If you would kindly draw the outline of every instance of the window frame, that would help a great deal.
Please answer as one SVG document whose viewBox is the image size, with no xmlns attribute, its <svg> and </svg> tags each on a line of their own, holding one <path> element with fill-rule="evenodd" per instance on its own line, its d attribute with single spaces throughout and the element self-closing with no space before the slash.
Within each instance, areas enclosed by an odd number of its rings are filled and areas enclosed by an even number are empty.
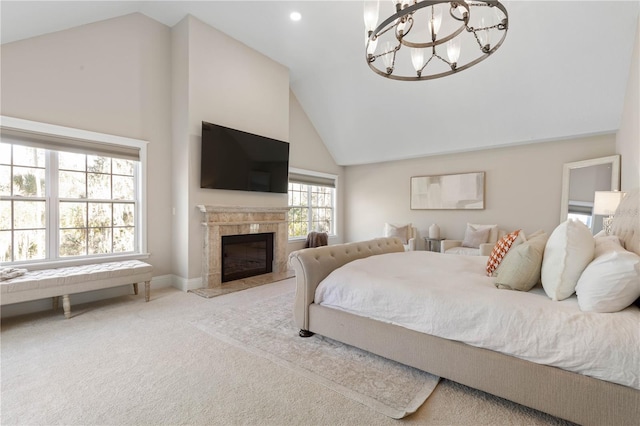
<svg viewBox="0 0 640 426">
<path fill-rule="evenodd" d="M 289 183 L 302 183 L 311 186 L 319 186 L 332 187 L 329 185 L 323 185 L 321 181 L 333 181 L 333 195 L 332 204 L 333 216 L 331 230 L 329 237 L 337 237 L 338 221 L 337 217 L 338 205 L 338 175 L 327 173 L 308 170 L 295 168 L 289 168 Z M 309 195 L 307 207 L 309 211 L 309 214 L 307 218 L 307 223 L 310 229 L 313 222 L 312 217 L 311 197 Z M 293 236 L 287 235 L 290 242 L 305 240 L 308 236 Z M 296 175 L 300 176 L 300 179 L 292 179 L 292 175 Z M 305 176 L 309 178 L 307 182 L 303 182 Z M 288 207 L 291 207 L 288 202 L 287 200 Z M 287 197 L 289 198 L 289 193 L 287 193 Z"/>
<path fill-rule="evenodd" d="M 65 151 L 65 148 L 57 147 L 54 141 L 50 147 L 46 146 L 48 140 L 57 141 L 67 141 L 73 146 L 93 145 L 102 146 L 109 150 L 135 150 L 138 154 L 138 166 L 134 176 L 137 188 L 136 209 L 136 233 L 137 247 L 135 251 L 122 254 L 99 254 L 76 256 L 68 258 L 53 258 L 7 262 L 1 262 L 0 265 L 7 265 L 27 267 L 31 269 L 49 268 L 134 259 L 144 259 L 149 257 L 147 246 L 147 189 L 146 185 L 147 167 L 147 141 L 44 123 L 4 116 L 0 116 L 0 128 L 3 142 L 15 144 L 20 144 L 12 134 L 26 135 L 44 148 L 55 151 Z M 58 185 L 51 177 L 53 165 L 47 165 L 46 174 L 47 184 L 46 205 L 49 212 L 46 219 L 47 239 L 47 257 L 59 251 L 51 252 L 51 246 L 58 243 L 56 236 L 59 232 L 59 228 L 57 207 L 58 197 L 52 198 L 50 185 Z"/>
</svg>

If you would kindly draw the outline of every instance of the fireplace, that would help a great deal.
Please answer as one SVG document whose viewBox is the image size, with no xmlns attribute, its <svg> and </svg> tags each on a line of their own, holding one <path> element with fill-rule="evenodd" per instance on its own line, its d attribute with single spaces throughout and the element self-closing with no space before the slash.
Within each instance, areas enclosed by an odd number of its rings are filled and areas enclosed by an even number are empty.
<svg viewBox="0 0 640 426">
<path fill-rule="evenodd" d="M 198 205 L 204 217 L 202 224 L 204 231 L 202 265 L 202 283 L 204 288 L 221 288 L 223 283 L 229 280 L 223 280 L 222 252 L 223 238 L 229 236 L 272 234 L 272 243 L 267 245 L 271 247 L 272 253 L 271 261 L 265 261 L 273 273 L 285 273 L 287 269 L 288 219 L 289 207 L 242 207 Z"/>
<path fill-rule="evenodd" d="M 262 233 L 258 234 L 250 234 L 222 236 L 222 260 L 221 282 L 226 282 L 268 273 L 272 272 L 273 254 L 273 233 Z"/>
</svg>

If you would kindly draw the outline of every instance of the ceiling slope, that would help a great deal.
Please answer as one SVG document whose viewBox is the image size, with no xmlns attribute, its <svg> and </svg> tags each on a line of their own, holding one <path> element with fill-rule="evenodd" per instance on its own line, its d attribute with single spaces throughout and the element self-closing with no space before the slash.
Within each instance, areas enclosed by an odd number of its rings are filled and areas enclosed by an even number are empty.
<svg viewBox="0 0 640 426">
<path fill-rule="evenodd" d="M 291 88 L 338 164 L 348 165 L 369 163 L 606 133 L 615 132 L 620 123 L 640 5 L 637 1 L 506 1 L 510 22 L 509 32 L 503 45 L 492 57 L 469 69 L 447 78 L 418 82 L 390 81 L 371 72 L 364 59 L 363 1 L 102 1 L 61 2 L 1 1 L 2 44 L 138 11 L 171 27 L 188 13 L 290 68 Z M 301 12 L 302 20 L 294 23 L 287 17 L 293 9 Z M 391 1 L 381 1 L 381 16 L 391 11 Z"/>
</svg>

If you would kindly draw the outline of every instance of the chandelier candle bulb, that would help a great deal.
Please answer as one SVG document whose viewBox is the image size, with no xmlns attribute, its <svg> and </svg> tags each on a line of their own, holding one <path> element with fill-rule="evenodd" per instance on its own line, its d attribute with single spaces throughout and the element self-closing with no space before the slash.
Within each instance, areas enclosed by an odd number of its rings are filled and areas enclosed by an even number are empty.
<svg viewBox="0 0 640 426">
<path fill-rule="evenodd" d="M 411 51 L 411 55 L 413 67 L 415 68 L 416 72 L 420 73 L 422 67 L 424 63 L 424 58 L 423 51 L 420 49 L 412 48 Z"/>
<path fill-rule="evenodd" d="M 490 49 L 490 34 L 488 30 L 481 30 L 477 32 L 478 36 L 478 39 L 481 45 L 481 47 L 483 52 L 488 52 Z M 484 16 L 481 20 L 480 28 L 486 28 L 485 20 Z"/>
<path fill-rule="evenodd" d="M 393 71 L 393 67 L 394 57 L 395 53 L 394 48 L 390 42 L 387 42 L 385 46 L 385 52 L 386 52 L 383 57 L 383 60 L 386 68 L 386 72 L 390 75 Z"/>
<path fill-rule="evenodd" d="M 371 42 L 370 41 L 367 51 L 368 55 L 373 55 L 374 51 L 375 52 L 377 45 L 378 41 L 377 39 Z"/>
<path fill-rule="evenodd" d="M 451 63 L 452 63 L 451 66 L 454 66 L 458 60 L 460 55 L 460 44 L 459 40 L 451 39 L 447 44 L 447 55 Z"/>
<path fill-rule="evenodd" d="M 432 6 L 431 17 L 428 22 L 429 30 L 432 36 L 432 41 L 435 41 L 441 25 L 442 23 L 442 16 L 441 9 L 434 6 Z"/>
<path fill-rule="evenodd" d="M 372 32 L 377 25 L 379 13 L 379 1 L 364 1 L 364 17 L 365 27 L 368 32 Z"/>
</svg>

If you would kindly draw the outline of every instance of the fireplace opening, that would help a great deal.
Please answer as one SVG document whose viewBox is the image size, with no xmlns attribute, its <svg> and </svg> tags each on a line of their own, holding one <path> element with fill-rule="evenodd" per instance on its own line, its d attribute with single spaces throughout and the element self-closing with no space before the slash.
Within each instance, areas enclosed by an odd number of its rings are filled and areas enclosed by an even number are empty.
<svg viewBox="0 0 640 426">
<path fill-rule="evenodd" d="M 222 258 L 221 282 L 226 282 L 268 273 L 272 272 L 273 256 L 273 233 L 261 233 L 257 234 L 251 234 L 222 236 L 222 248 L 221 252 Z"/>
</svg>

